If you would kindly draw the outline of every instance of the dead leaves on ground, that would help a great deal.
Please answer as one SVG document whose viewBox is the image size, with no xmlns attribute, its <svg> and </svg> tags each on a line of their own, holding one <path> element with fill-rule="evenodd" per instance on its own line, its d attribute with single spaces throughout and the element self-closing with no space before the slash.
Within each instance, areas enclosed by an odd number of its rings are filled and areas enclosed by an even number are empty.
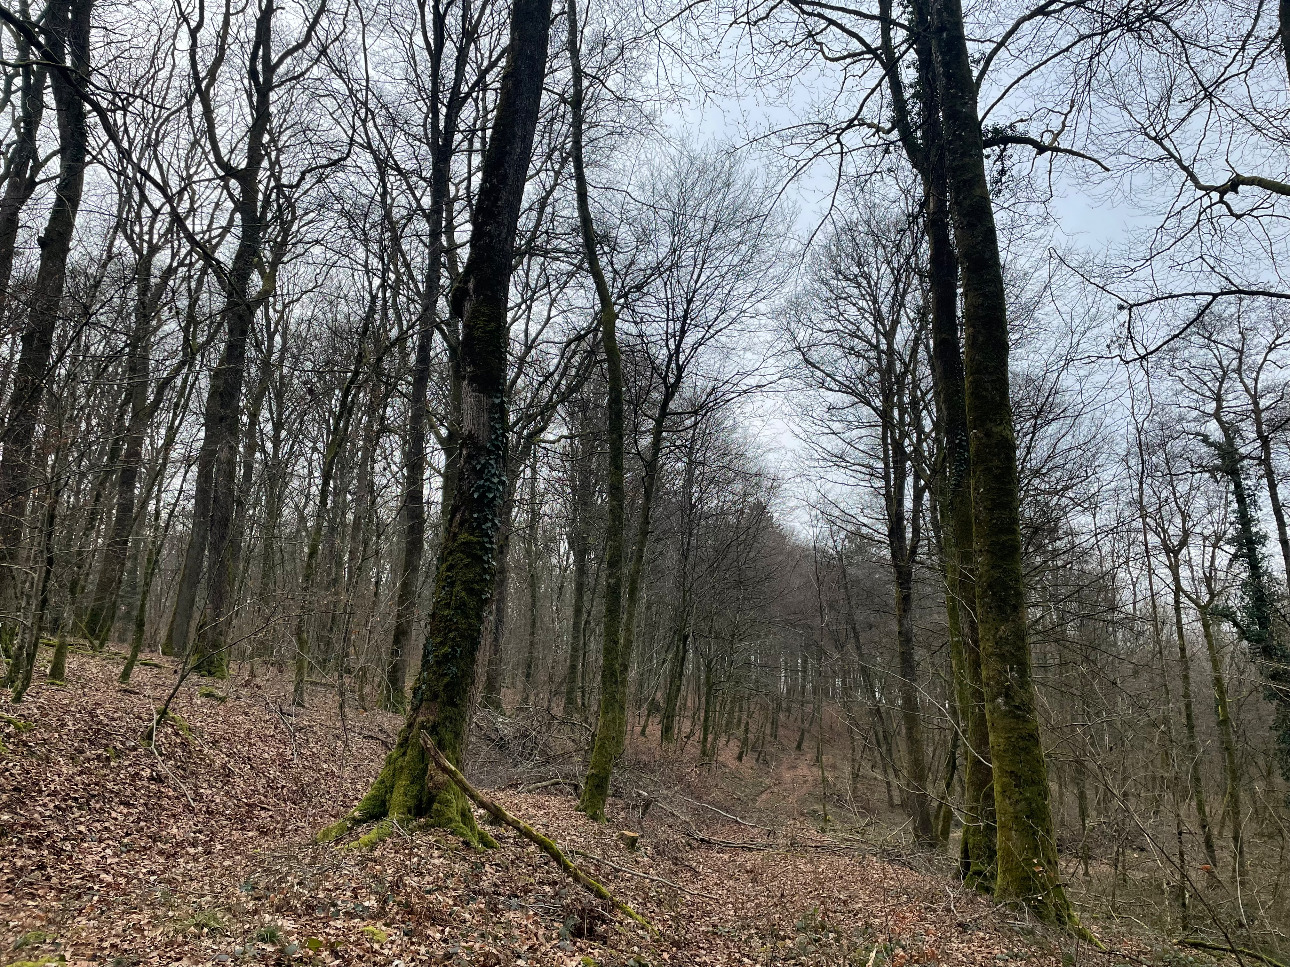
<svg viewBox="0 0 1290 967">
<path fill-rule="evenodd" d="M 614 916 L 511 830 L 492 830 L 502 848 L 477 852 L 444 835 L 393 836 L 369 852 L 314 845 L 311 834 L 356 802 L 377 770 L 397 719 L 350 712 L 345 730 L 328 694 L 294 716 L 281 704 L 285 686 L 275 675 L 229 686 L 215 694 L 200 682 L 182 690 L 153 752 L 138 740 L 174 675 L 165 667 L 140 667 L 128 690 L 115 684 L 119 664 L 110 657 L 75 655 L 66 687 L 39 685 L 0 724 L 0 964 L 47 959 L 75 964 L 361 964 L 589 967 L 660 965 L 760 965 L 1061 964 L 1061 950 L 1007 927 L 1002 913 L 936 877 L 919 874 L 856 850 L 811 849 L 811 829 L 792 829 L 798 847 L 751 852 L 698 844 L 666 816 L 648 817 L 637 851 L 625 849 L 615 827 L 598 827 L 573 810 L 573 799 L 556 792 L 496 794 L 500 802 L 572 851 L 594 876 L 663 929 L 658 938 Z M 750 831 L 734 825 L 706 829 L 717 839 L 739 840 Z"/>
</svg>

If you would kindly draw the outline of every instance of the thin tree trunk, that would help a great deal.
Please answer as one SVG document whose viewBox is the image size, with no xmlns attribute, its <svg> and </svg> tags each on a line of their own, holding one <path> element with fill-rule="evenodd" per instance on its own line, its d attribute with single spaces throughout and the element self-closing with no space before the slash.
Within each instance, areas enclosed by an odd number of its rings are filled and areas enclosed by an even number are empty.
<svg viewBox="0 0 1290 967">
<path fill-rule="evenodd" d="M 603 613 L 601 685 L 596 732 L 589 769 L 578 808 L 596 820 L 603 821 L 613 767 L 625 735 L 626 684 L 624 677 L 623 607 L 625 532 L 625 430 L 622 363 L 617 338 L 617 313 L 598 253 L 596 232 L 591 213 L 583 152 L 583 88 L 576 0 L 569 0 L 566 10 L 568 26 L 568 49 L 572 67 L 571 120 L 572 160 L 575 178 L 576 200 L 584 254 L 597 292 L 599 325 L 607 373 L 606 433 L 608 452 L 606 517 L 605 582 Z"/>
<path fill-rule="evenodd" d="M 1185 732 L 1184 754 L 1187 758 L 1187 772 L 1189 788 L 1199 823 L 1205 855 L 1211 867 L 1217 871 L 1218 864 L 1213 832 L 1211 828 L 1201 772 L 1201 758 L 1192 693 L 1191 673 L 1182 608 L 1182 594 L 1180 566 L 1181 548 L 1167 547 L 1165 551 L 1172 581 L 1172 601 L 1180 672 Z"/>
<path fill-rule="evenodd" d="M 444 23 L 437 17 L 432 25 L 430 131 L 435 140 L 431 174 L 431 190 L 427 214 L 428 256 L 417 326 L 409 416 L 404 458 L 406 469 L 402 509 L 403 533 L 403 555 L 399 575 L 395 619 L 382 694 L 383 706 L 393 710 L 402 710 L 405 700 L 406 654 L 417 614 L 425 540 L 425 496 L 427 401 L 431 362 L 431 342 L 441 294 L 444 263 L 445 212 L 448 204 L 451 160 L 456 139 L 467 44 L 460 44 L 451 87 L 443 103 L 442 125 L 439 113 L 440 67 L 445 49 Z M 444 474 L 444 513 L 450 503 L 449 476 L 456 471 L 451 453 L 446 451 Z M 456 346 L 448 346 L 455 359 Z"/>
<path fill-rule="evenodd" d="M 262 258 L 264 223 L 259 180 L 266 158 L 266 139 L 270 124 L 270 106 L 275 83 L 273 72 L 260 67 L 273 62 L 271 50 L 274 4 L 265 4 L 257 18 L 255 51 L 260 61 L 251 72 L 253 111 L 245 139 L 245 156 L 242 166 L 230 170 L 238 193 L 235 205 L 240 234 L 230 267 L 224 279 L 221 318 L 226 340 L 211 379 L 203 415 L 204 436 L 199 452 L 192 525 L 164 651 L 184 657 L 198 674 L 221 678 L 227 674 L 225 636 L 237 548 L 233 544 L 233 519 L 236 500 L 240 405 L 250 329 L 258 309 L 270 292 L 250 292 L 250 280 Z M 203 561 L 207 561 L 206 601 L 200 632 L 192 655 L 188 655 L 192 621 Z"/>
<path fill-rule="evenodd" d="M 116 502 L 111 532 L 105 546 L 85 625 L 88 636 L 96 643 L 106 643 L 116 617 L 118 598 L 127 563 L 131 535 L 137 523 L 136 510 L 138 477 L 142 462 L 147 424 L 152 414 L 149 404 L 150 350 L 151 329 L 156 307 L 169 275 L 155 284 L 152 276 L 156 248 L 145 244 L 136 265 L 134 323 L 127 350 L 125 395 L 129 411 L 117 480 Z"/>
<path fill-rule="evenodd" d="M 325 445 L 321 463 L 318 504 L 308 543 L 297 604 L 298 610 L 294 637 L 296 650 L 292 702 L 297 708 L 305 703 L 305 689 L 311 656 L 310 621 L 314 616 L 314 583 L 324 530 L 331 505 L 333 479 L 347 443 L 358 382 L 365 368 L 368 332 L 376 309 L 373 304 L 365 315 L 352 368 L 340 392 Z"/>
<path fill-rule="evenodd" d="M 1248 872 L 1245 855 L 1244 820 L 1239 762 L 1234 729 L 1232 722 L 1225 679 L 1222 668 L 1222 660 L 1208 608 L 1201 608 L 1199 614 L 1210 665 L 1216 717 L 1224 763 L 1226 781 L 1225 800 L 1226 811 L 1229 818 L 1235 875 L 1238 885 L 1247 878 Z"/>
<path fill-rule="evenodd" d="M 0 199 L 0 317 L 6 312 L 22 211 L 36 189 L 42 164 L 38 152 L 38 136 L 45 108 L 44 91 L 49 70 L 44 66 L 34 63 L 30 43 L 20 31 L 15 36 L 15 60 L 23 66 L 21 70 L 19 111 L 12 144 L 7 158 L 8 174 L 3 195 Z M 21 0 L 17 9 L 22 19 L 30 19 L 28 0 Z"/>
<path fill-rule="evenodd" d="M 573 584 L 569 639 L 569 653 L 564 686 L 564 714 L 568 716 L 582 710 L 581 681 L 585 636 L 583 630 L 586 611 L 587 585 L 587 563 L 590 549 L 587 531 L 588 499 L 591 472 L 583 453 L 586 438 L 583 436 L 575 459 L 572 463 L 574 505 L 569 539 L 573 563 Z"/>
</svg>

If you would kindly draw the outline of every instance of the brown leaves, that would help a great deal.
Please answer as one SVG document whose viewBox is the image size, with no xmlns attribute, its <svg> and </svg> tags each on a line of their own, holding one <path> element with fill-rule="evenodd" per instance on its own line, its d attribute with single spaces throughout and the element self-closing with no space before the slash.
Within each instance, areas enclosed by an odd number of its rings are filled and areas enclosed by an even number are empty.
<svg viewBox="0 0 1290 967">
<path fill-rule="evenodd" d="M 25 730 L 0 719 L 0 736 L 8 750 L 0 760 L 0 963 L 62 955 L 69 963 L 166 964 L 364 964 L 587 967 L 790 964 L 980 964 L 1004 954 L 1035 965 L 1061 962 L 1056 952 L 1024 943 L 985 902 L 927 877 L 825 839 L 809 827 L 787 826 L 769 838 L 734 823 L 706 828 L 707 846 L 664 817 L 648 823 L 633 852 L 620 841 L 618 828 L 636 827 L 624 814 L 602 828 L 575 811 L 573 798 L 555 791 L 494 794 L 504 806 L 579 855 L 600 880 L 663 930 L 658 939 L 599 904 L 510 829 L 492 829 L 502 848 L 480 853 L 445 835 L 394 835 L 370 853 L 315 845 L 311 835 L 357 801 L 382 761 L 381 734 L 395 732 L 398 720 L 369 713 L 347 747 L 330 696 L 286 719 L 277 704 L 290 686 L 269 676 L 231 686 L 224 703 L 198 699 L 196 685 L 183 691 L 174 706 L 178 719 L 159 728 L 157 755 L 137 742 L 158 697 L 174 681 L 168 668 L 140 668 L 131 692 L 115 686 L 116 661 L 76 654 L 66 689 L 37 685 L 19 709 Z M 710 845 L 755 838 L 761 852 Z"/>
</svg>

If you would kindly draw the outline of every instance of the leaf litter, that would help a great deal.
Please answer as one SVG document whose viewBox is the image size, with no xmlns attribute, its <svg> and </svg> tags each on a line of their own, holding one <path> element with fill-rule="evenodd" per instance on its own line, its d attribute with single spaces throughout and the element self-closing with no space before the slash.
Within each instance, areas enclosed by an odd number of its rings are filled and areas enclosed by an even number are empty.
<svg viewBox="0 0 1290 967">
<path fill-rule="evenodd" d="M 100 655 L 73 653 L 67 686 L 37 685 L 0 722 L 0 964 L 344 964 L 608 967 L 799 965 L 1029 964 L 1039 967 L 1108 959 L 1106 955 L 1046 933 L 940 876 L 921 872 L 795 821 L 764 831 L 708 807 L 683 820 L 675 810 L 638 813 L 613 800 L 610 825 L 599 826 L 577 812 L 568 790 L 492 791 L 502 806 L 556 840 L 589 873 L 660 928 L 657 936 L 617 916 L 510 829 L 492 827 L 499 849 L 474 851 L 447 834 L 397 832 L 370 851 L 314 844 L 313 834 L 356 802 L 373 778 L 401 722 L 395 715 L 352 710 L 342 719 L 332 695 L 319 694 L 295 713 L 282 702 L 288 686 L 272 672 L 219 689 L 196 683 L 181 688 L 151 750 L 139 740 L 175 675 L 166 665 L 137 667 L 130 687 L 117 685 L 118 654 Z M 639 848 L 629 850 L 620 829 L 640 831 Z M 1135 956 L 1122 945 L 1116 963 Z"/>
</svg>

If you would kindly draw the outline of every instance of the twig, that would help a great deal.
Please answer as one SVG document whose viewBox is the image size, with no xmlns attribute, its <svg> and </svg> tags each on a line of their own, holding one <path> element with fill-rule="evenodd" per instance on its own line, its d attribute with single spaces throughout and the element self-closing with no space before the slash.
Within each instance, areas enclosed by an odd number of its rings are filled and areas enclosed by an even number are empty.
<svg viewBox="0 0 1290 967">
<path fill-rule="evenodd" d="M 155 740 L 148 743 L 158 763 L 184 795 L 189 803 L 191 808 L 195 809 L 195 803 L 186 788 L 164 762 L 158 752 Z M 154 719 L 151 730 L 154 737 L 158 723 L 154 713 Z"/>
<path fill-rule="evenodd" d="M 457 768 L 443 754 L 423 730 L 419 737 L 421 743 L 436 764 L 461 790 L 469 799 L 499 822 L 510 827 L 535 844 L 546 853 L 575 881 L 595 895 L 652 932 L 657 933 L 657 928 L 616 897 L 579 867 L 568 859 L 553 840 L 543 836 L 472 786 Z"/>
<path fill-rule="evenodd" d="M 298 762 L 298 754 L 295 735 L 295 729 L 293 723 L 289 722 L 283 713 L 280 701 L 271 705 L 266 699 L 265 705 L 276 713 L 278 717 L 288 732 L 291 744 L 293 756 L 293 762 Z"/>
<path fill-rule="evenodd" d="M 749 828 L 765 831 L 770 831 L 768 827 L 749 822 L 739 817 L 726 812 L 711 804 L 687 797 L 678 793 L 672 794 L 677 798 L 695 805 L 708 809 L 737 823 Z"/>
<path fill-rule="evenodd" d="M 665 878 L 649 874 L 627 867 L 618 865 L 597 855 L 575 848 L 569 852 L 585 857 L 602 864 L 616 871 L 660 883 L 692 896 L 702 896 L 702 894 L 693 891 Z"/>
</svg>

